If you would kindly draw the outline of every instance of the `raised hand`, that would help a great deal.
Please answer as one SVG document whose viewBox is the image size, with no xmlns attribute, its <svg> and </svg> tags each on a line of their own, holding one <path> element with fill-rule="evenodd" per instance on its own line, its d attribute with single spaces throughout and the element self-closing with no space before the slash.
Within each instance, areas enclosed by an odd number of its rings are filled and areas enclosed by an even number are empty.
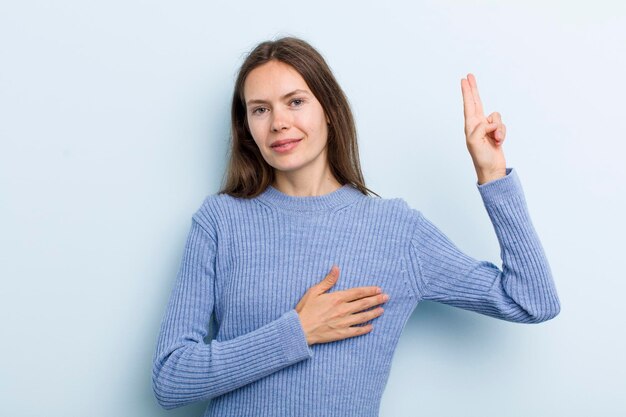
<svg viewBox="0 0 626 417">
<path fill-rule="evenodd" d="M 471 73 L 461 80 L 461 88 L 463 97 L 465 126 L 466 144 L 470 153 L 477 175 L 479 185 L 506 176 L 506 164 L 502 146 L 506 135 L 506 127 L 502 122 L 500 113 L 494 112 L 485 118 L 475 77 Z"/>
<path fill-rule="evenodd" d="M 357 287 L 331 293 L 325 293 L 337 283 L 340 269 L 334 265 L 330 272 L 322 281 L 308 289 L 295 308 L 299 316 L 308 344 L 325 343 L 357 336 L 368 333 L 374 328 L 371 324 L 364 326 L 355 326 L 380 316 L 384 312 L 382 307 L 366 311 L 363 310 L 386 302 L 385 295 L 379 292 L 377 287 Z"/>
</svg>

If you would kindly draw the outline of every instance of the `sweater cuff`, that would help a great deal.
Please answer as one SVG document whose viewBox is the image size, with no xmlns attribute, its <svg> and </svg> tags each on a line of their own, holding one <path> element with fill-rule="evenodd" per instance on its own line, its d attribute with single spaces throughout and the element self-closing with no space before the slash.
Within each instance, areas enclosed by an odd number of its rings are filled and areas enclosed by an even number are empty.
<svg viewBox="0 0 626 417">
<path fill-rule="evenodd" d="M 283 353 L 287 361 L 295 363 L 301 360 L 311 358 L 313 355 L 313 351 L 309 346 L 297 312 L 294 308 L 284 314 L 277 322 L 277 329 L 279 333 L 279 337 L 284 340 L 283 346 Z"/>
<path fill-rule="evenodd" d="M 518 197 L 523 197 L 523 190 L 516 170 L 512 168 L 506 168 L 506 174 L 504 177 L 482 184 L 483 185 L 476 183 L 478 189 L 485 205 L 486 206 L 495 205 L 503 202 L 510 201 L 511 198 Z"/>
</svg>

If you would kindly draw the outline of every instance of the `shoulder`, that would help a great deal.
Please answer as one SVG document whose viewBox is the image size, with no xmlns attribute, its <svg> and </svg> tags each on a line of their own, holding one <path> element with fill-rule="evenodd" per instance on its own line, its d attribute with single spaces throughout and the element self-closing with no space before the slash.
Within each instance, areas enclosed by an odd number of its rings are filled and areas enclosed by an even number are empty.
<svg viewBox="0 0 626 417">
<path fill-rule="evenodd" d="M 226 194 L 221 194 L 215 193 L 206 196 L 199 207 L 192 216 L 193 220 L 201 226 L 209 231 L 219 229 L 220 224 L 229 217 L 233 217 L 244 208 L 251 205 L 256 205 L 252 199 L 239 198 Z"/>
<path fill-rule="evenodd" d="M 391 198 L 385 198 L 373 196 L 368 196 L 362 200 L 362 203 L 371 214 L 382 217 L 381 218 L 392 219 L 409 224 L 415 223 L 421 216 L 421 212 L 418 210 L 412 207 L 402 198 L 397 197 Z"/>
</svg>

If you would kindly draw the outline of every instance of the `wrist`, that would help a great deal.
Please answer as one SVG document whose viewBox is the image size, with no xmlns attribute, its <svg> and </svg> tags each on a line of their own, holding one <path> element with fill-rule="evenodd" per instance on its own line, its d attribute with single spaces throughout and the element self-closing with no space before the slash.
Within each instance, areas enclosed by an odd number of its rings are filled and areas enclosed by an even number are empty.
<svg viewBox="0 0 626 417">
<path fill-rule="evenodd" d="M 310 346 L 314 344 L 316 344 L 315 343 L 312 338 L 309 334 L 310 333 L 308 330 L 307 325 L 303 320 L 299 310 L 296 307 L 296 312 L 298 313 L 298 317 L 300 321 L 300 324 L 306 339 L 308 345 Z"/>
<path fill-rule="evenodd" d="M 500 169 L 491 170 L 485 171 L 487 170 L 476 170 L 478 184 L 480 185 L 502 178 L 506 176 L 506 168 L 498 168 Z"/>
</svg>

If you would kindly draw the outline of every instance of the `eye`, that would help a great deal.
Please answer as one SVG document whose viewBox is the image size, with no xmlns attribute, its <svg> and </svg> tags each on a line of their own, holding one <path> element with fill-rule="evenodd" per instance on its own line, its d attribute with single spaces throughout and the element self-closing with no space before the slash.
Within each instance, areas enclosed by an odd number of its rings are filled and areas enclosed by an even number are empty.
<svg viewBox="0 0 626 417">
<path fill-rule="evenodd" d="M 296 98 L 292 100 L 291 103 L 293 105 L 296 107 L 301 106 L 304 102 L 304 100 L 300 98 Z"/>
<path fill-rule="evenodd" d="M 263 107 L 258 107 L 252 110 L 252 114 L 261 115 L 267 112 L 268 109 Z"/>
</svg>

